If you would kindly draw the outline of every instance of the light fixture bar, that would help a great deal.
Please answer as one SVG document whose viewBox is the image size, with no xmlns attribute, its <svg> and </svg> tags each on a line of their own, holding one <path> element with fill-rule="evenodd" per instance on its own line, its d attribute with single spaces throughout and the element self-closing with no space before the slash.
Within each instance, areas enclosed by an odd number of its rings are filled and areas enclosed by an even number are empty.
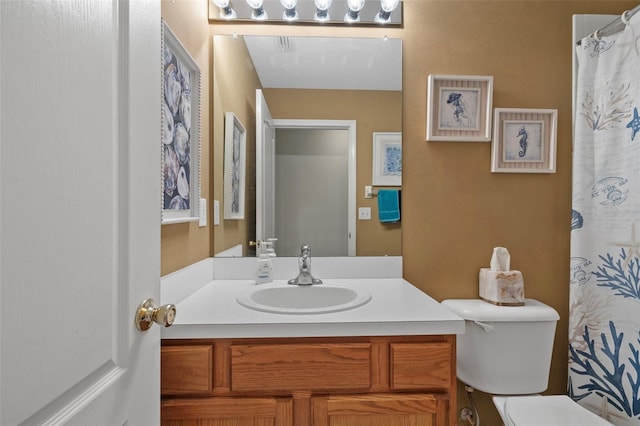
<svg viewBox="0 0 640 426">
<path fill-rule="evenodd" d="M 209 5 L 210 10 L 209 17 L 210 21 L 256 22 L 289 24 L 296 23 L 313 23 L 325 25 L 375 26 L 396 27 L 403 25 L 403 9 L 402 0 L 348 0 L 210 0 Z"/>
</svg>

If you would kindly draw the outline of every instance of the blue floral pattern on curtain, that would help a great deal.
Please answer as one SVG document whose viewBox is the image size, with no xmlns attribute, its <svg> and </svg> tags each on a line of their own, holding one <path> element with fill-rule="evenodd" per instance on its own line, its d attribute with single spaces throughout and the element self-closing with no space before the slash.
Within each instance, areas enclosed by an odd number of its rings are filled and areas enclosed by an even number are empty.
<svg viewBox="0 0 640 426">
<path fill-rule="evenodd" d="M 577 48 L 579 68 L 576 98 L 575 134 L 573 160 L 573 208 L 571 222 L 571 264 L 569 333 L 569 370 L 568 393 L 577 402 L 616 425 L 640 425 L 640 135 L 640 118 L 637 113 L 640 108 L 640 14 L 636 14 L 622 32 L 602 38 L 586 37 Z"/>
</svg>

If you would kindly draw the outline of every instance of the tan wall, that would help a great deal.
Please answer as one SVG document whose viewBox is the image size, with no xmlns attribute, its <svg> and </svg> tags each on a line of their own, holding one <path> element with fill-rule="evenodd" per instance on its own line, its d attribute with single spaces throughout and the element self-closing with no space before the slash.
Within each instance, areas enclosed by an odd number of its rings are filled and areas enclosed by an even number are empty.
<svg viewBox="0 0 640 426">
<path fill-rule="evenodd" d="M 562 314 L 557 328 L 548 393 L 564 393 L 567 383 L 569 261 L 571 197 L 571 57 L 571 19 L 573 14 L 606 12 L 617 14 L 634 6 L 638 2 L 550 1 L 413 1 L 405 3 L 404 58 L 404 196 L 404 232 L 403 239 L 404 277 L 437 299 L 478 297 L 478 268 L 488 265 L 493 246 L 506 246 L 511 253 L 513 267 L 523 272 L 527 297 L 538 299 L 556 308 Z M 490 143 L 425 143 L 426 77 L 430 74 L 494 75 L 494 107 L 558 108 L 557 174 L 490 174 Z M 483 424 L 501 424 L 488 395 L 476 394 Z M 464 390 L 459 386 L 459 406 L 469 406 Z"/>
<path fill-rule="evenodd" d="M 242 243 L 244 255 L 249 248 L 248 242 L 255 239 L 255 137 L 256 133 L 255 112 L 255 93 L 261 86 L 245 45 L 244 41 L 240 38 L 223 37 L 216 41 L 213 56 L 214 69 L 212 98 L 213 102 L 212 114 L 213 120 L 213 176 L 214 199 L 220 200 L 221 216 L 220 225 L 213 227 L 213 255 Z M 223 172 L 224 160 L 224 114 L 232 111 L 246 128 L 246 178 L 245 217 L 250 220 L 223 220 L 224 202 L 223 192 L 224 188 Z"/>
<path fill-rule="evenodd" d="M 478 269 L 488 264 L 492 248 L 499 245 L 510 248 L 513 267 L 524 272 L 526 295 L 554 306 L 561 314 L 555 343 L 549 393 L 561 393 L 566 391 L 569 248 L 569 227 L 571 204 L 571 20 L 572 14 L 593 13 L 619 14 L 635 6 L 638 1 L 450 0 L 404 0 L 405 22 L 403 29 L 275 26 L 218 24 L 212 26 L 212 33 L 266 34 L 348 36 L 388 36 L 403 38 L 403 112 L 403 250 L 405 278 L 437 299 L 468 297 L 477 297 Z M 494 107 L 557 108 L 559 112 L 558 131 L 557 174 L 490 174 L 490 143 L 425 143 L 426 82 L 428 74 L 494 75 Z M 498 417 L 487 395 L 476 395 L 485 425 L 499 424 Z M 459 393 L 459 405 L 469 405 L 462 389 Z M 163 231 L 163 270 L 167 269 L 165 258 L 165 240 Z M 176 248 L 172 254 L 182 256 Z"/>
<path fill-rule="evenodd" d="M 161 5 L 161 11 L 162 17 L 197 63 L 201 71 L 201 194 L 208 202 L 211 198 L 210 191 L 210 124 L 210 108 L 209 93 L 211 45 L 209 38 L 208 9 L 207 1 L 183 0 L 172 1 L 162 0 Z M 164 275 L 210 256 L 210 226 L 199 228 L 197 222 L 163 225 L 161 232 L 161 274 Z M 209 210 L 208 225 L 212 224 Z"/>
<path fill-rule="evenodd" d="M 402 96 L 401 92 L 383 91 L 310 90 L 288 89 L 265 89 L 264 93 L 269 105 L 270 111 L 274 119 L 306 119 L 357 120 L 357 147 L 356 158 L 357 162 L 356 193 L 358 207 L 372 207 L 372 220 L 356 221 L 356 255 L 361 256 L 384 255 L 401 255 L 401 230 L 402 222 L 395 224 L 382 224 L 377 218 L 377 198 L 364 199 L 364 186 L 372 184 L 372 132 L 400 132 L 402 127 Z"/>
</svg>

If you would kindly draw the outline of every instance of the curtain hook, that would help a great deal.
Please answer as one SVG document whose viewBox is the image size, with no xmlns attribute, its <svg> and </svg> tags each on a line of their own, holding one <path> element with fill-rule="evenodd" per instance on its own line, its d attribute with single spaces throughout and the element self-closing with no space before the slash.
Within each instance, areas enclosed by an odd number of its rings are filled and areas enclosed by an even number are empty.
<svg viewBox="0 0 640 426">
<path fill-rule="evenodd" d="M 620 18 L 622 23 L 626 25 L 629 25 L 630 23 L 629 18 L 628 20 L 627 14 L 631 11 L 627 10 L 621 14 L 621 18 Z"/>
<path fill-rule="evenodd" d="M 599 30 L 596 30 L 592 35 L 592 36 L 595 40 L 595 41 L 599 43 L 601 40 L 601 39 L 599 35 Z"/>
</svg>

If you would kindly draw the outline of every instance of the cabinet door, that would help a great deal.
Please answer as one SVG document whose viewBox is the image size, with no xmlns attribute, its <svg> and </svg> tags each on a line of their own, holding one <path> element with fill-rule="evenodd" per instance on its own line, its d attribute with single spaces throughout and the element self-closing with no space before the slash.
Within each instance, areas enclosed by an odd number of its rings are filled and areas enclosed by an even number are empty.
<svg viewBox="0 0 640 426">
<path fill-rule="evenodd" d="M 204 395 L 211 394 L 213 385 L 213 345 L 189 345 L 187 346 L 163 346 L 161 349 L 161 396 L 174 395 Z"/>
<path fill-rule="evenodd" d="M 437 391 L 448 391 L 455 382 L 455 356 L 453 345 L 449 342 L 439 342 L 421 343 L 390 343 L 390 352 L 391 389 L 396 390 L 432 392 Z"/>
<path fill-rule="evenodd" d="M 312 398 L 312 426 L 403 426 L 407 425 L 416 426 L 446 426 L 447 416 L 446 407 L 448 401 L 431 394 L 383 394 L 377 395 L 325 396 Z"/>
<path fill-rule="evenodd" d="M 166 400 L 162 402 L 161 420 L 163 426 L 293 426 L 293 405 L 291 398 L 195 398 L 193 399 L 180 399 Z"/>
</svg>

